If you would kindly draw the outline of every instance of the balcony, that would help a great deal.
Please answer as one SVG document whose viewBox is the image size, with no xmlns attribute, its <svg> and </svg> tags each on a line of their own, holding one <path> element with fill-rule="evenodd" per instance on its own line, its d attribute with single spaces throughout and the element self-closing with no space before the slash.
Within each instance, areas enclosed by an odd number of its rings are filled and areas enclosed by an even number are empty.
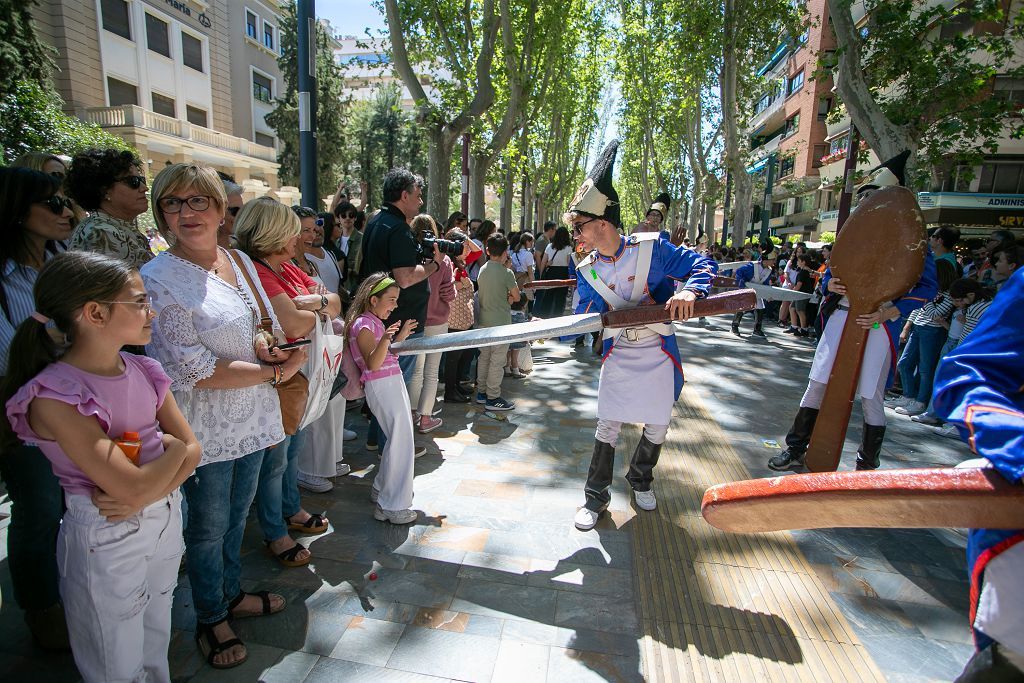
<svg viewBox="0 0 1024 683">
<path fill-rule="evenodd" d="M 768 126 L 768 124 L 778 118 L 778 122 L 781 123 L 783 108 L 785 97 L 779 94 L 765 103 L 765 99 L 760 100 L 755 108 L 755 112 L 749 124 L 749 131 L 755 132 Z"/>
<path fill-rule="evenodd" d="M 755 148 L 751 152 L 751 162 L 755 163 L 766 157 L 777 150 L 780 144 L 784 138 L 784 134 L 779 134 L 763 144 Z"/>
<path fill-rule="evenodd" d="M 156 113 L 135 105 L 121 105 L 117 106 L 86 109 L 78 113 L 79 118 L 88 123 L 96 124 L 103 128 L 139 128 L 223 150 L 276 163 L 277 154 L 274 148 L 256 144 L 252 141 L 223 133 L 182 120 Z"/>
</svg>

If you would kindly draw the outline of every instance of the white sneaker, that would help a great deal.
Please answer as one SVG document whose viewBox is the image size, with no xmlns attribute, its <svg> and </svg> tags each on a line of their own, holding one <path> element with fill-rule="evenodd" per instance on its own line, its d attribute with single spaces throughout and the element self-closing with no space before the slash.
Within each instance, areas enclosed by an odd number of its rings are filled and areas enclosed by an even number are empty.
<svg viewBox="0 0 1024 683">
<path fill-rule="evenodd" d="M 414 522 L 418 516 L 416 511 L 409 509 L 393 511 L 383 509 L 378 505 L 376 505 L 373 514 L 374 518 L 379 521 L 386 521 L 393 524 L 408 524 Z"/>
<path fill-rule="evenodd" d="M 895 411 L 898 414 L 911 416 L 920 414 L 925 412 L 927 408 L 926 404 L 915 400 L 911 400 L 901 406 L 896 408 Z"/>
<path fill-rule="evenodd" d="M 351 441 L 356 439 L 357 433 L 353 430 L 347 428 L 343 428 L 343 441 Z"/>
<path fill-rule="evenodd" d="M 375 488 L 371 487 L 370 495 L 369 497 L 371 502 L 376 504 L 378 500 L 379 496 L 379 491 Z"/>
<path fill-rule="evenodd" d="M 948 423 L 940 427 L 932 427 L 932 431 L 939 435 L 947 438 L 958 439 L 960 438 L 960 434 L 958 428 L 952 424 Z"/>
<path fill-rule="evenodd" d="M 339 477 L 348 475 L 351 471 L 351 467 L 347 463 L 339 462 L 336 467 L 336 474 L 335 476 Z"/>
<path fill-rule="evenodd" d="M 576 528 L 583 531 L 587 531 L 593 529 L 600 517 L 600 513 L 589 510 L 585 507 L 581 507 L 574 516 L 574 524 Z"/>
<path fill-rule="evenodd" d="M 942 420 L 930 414 L 927 412 L 912 416 L 911 420 L 918 423 L 929 426 L 940 426 L 944 423 Z"/>
<path fill-rule="evenodd" d="M 901 407 L 911 400 L 913 400 L 908 397 L 904 396 L 900 396 L 893 398 L 888 398 L 884 400 L 884 406 L 891 408 Z"/>
<path fill-rule="evenodd" d="M 648 511 L 654 510 L 657 504 L 655 494 L 653 488 L 647 491 L 634 491 L 635 501 L 638 507 L 643 510 Z"/>
<path fill-rule="evenodd" d="M 312 475 L 308 475 L 300 471 L 297 475 L 297 483 L 299 487 L 314 493 L 324 493 L 333 489 L 333 484 L 329 479 L 322 477 Z"/>
</svg>

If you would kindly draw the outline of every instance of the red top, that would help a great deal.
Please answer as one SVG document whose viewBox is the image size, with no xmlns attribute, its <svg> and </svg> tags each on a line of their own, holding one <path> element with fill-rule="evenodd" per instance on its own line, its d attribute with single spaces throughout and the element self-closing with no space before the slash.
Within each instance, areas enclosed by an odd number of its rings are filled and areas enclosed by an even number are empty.
<svg viewBox="0 0 1024 683">
<path fill-rule="evenodd" d="M 300 295 L 306 295 L 314 292 L 318 283 L 296 266 L 288 262 L 283 263 L 283 269 L 281 273 L 276 273 L 261 261 L 253 260 L 262 285 L 269 299 L 283 293 L 290 299 Z M 296 341 L 296 338 L 287 338 L 288 342 Z"/>
</svg>

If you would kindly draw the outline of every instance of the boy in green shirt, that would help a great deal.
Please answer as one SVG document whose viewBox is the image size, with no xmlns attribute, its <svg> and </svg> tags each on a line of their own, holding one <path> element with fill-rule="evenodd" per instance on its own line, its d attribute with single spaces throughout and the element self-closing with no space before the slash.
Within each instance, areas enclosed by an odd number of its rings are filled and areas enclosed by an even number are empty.
<svg viewBox="0 0 1024 683">
<path fill-rule="evenodd" d="M 493 327 L 511 323 L 511 303 L 519 301 L 521 295 L 516 283 L 514 273 L 509 269 L 508 240 L 500 233 L 496 233 L 487 238 L 486 249 L 488 260 L 481 269 L 477 279 L 480 316 L 477 327 Z M 477 392 L 476 403 L 484 404 L 488 410 L 505 411 L 514 409 L 515 404 L 500 397 L 500 391 L 505 361 L 509 344 L 480 347 L 477 370 Z"/>
</svg>

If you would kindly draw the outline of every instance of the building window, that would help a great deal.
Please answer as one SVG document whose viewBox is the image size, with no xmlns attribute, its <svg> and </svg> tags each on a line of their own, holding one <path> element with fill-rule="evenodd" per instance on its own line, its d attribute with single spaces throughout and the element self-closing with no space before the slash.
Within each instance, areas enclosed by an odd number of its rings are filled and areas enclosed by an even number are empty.
<svg viewBox="0 0 1024 683">
<path fill-rule="evenodd" d="M 259 145 L 274 148 L 276 142 L 273 136 L 258 132 L 256 132 L 254 136 L 254 142 Z"/>
<path fill-rule="evenodd" d="M 795 157 L 791 156 L 787 156 L 780 160 L 779 179 L 783 178 L 793 174 L 795 169 Z"/>
<path fill-rule="evenodd" d="M 185 65 L 197 71 L 204 72 L 202 41 L 187 33 L 181 32 L 182 46 L 182 60 Z"/>
<path fill-rule="evenodd" d="M 190 124 L 207 127 L 207 112 L 204 110 L 187 104 L 186 109 L 186 117 Z"/>
<path fill-rule="evenodd" d="M 812 168 L 818 168 L 822 166 L 822 162 L 821 159 L 826 156 L 829 145 L 823 143 L 821 144 L 815 144 L 813 148 L 812 163 Z"/>
<path fill-rule="evenodd" d="M 275 29 L 273 25 L 266 22 L 264 22 L 263 39 L 263 45 L 273 52 L 275 43 L 274 36 Z"/>
<path fill-rule="evenodd" d="M 109 106 L 130 105 L 138 105 L 138 92 L 136 86 L 108 76 L 107 81 L 109 101 Z"/>
<path fill-rule="evenodd" d="M 786 95 L 788 96 L 800 90 L 804 83 L 804 71 L 802 70 L 788 79 L 786 86 Z"/>
<path fill-rule="evenodd" d="M 832 107 L 833 99 L 825 97 L 827 98 L 819 98 L 817 116 L 818 121 L 825 121 Z"/>
<path fill-rule="evenodd" d="M 272 83 L 269 78 L 260 74 L 253 72 L 253 95 L 256 100 L 269 104 L 273 102 Z"/>
<path fill-rule="evenodd" d="M 253 12 L 246 10 L 246 35 L 254 40 L 258 40 L 258 17 Z"/>
<path fill-rule="evenodd" d="M 174 99 L 155 92 L 151 92 L 152 106 L 152 110 L 157 113 L 174 118 L 176 118 L 176 107 Z"/>
<path fill-rule="evenodd" d="M 102 21 L 103 29 L 132 41 L 130 25 L 130 20 L 128 3 L 124 0 L 101 0 Z"/>
<path fill-rule="evenodd" d="M 1024 79 L 1020 79 L 1001 76 L 996 76 L 994 84 L 994 97 L 1018 104 L 1024 104 Z"/>
<path fill-rule="evenodd" d="M 169 58 L 170 54 L 168 31 L 168 24 L 146 12 L 146 22 L 147 44 L 148 49 Z"/>
<path fill-rule="evenodd" d="M 787 138 L 799 131 L 800 121 L 800 114 L 796 112 L 793 116 L 786 120 L 783 137 Z"/>
</svg>

